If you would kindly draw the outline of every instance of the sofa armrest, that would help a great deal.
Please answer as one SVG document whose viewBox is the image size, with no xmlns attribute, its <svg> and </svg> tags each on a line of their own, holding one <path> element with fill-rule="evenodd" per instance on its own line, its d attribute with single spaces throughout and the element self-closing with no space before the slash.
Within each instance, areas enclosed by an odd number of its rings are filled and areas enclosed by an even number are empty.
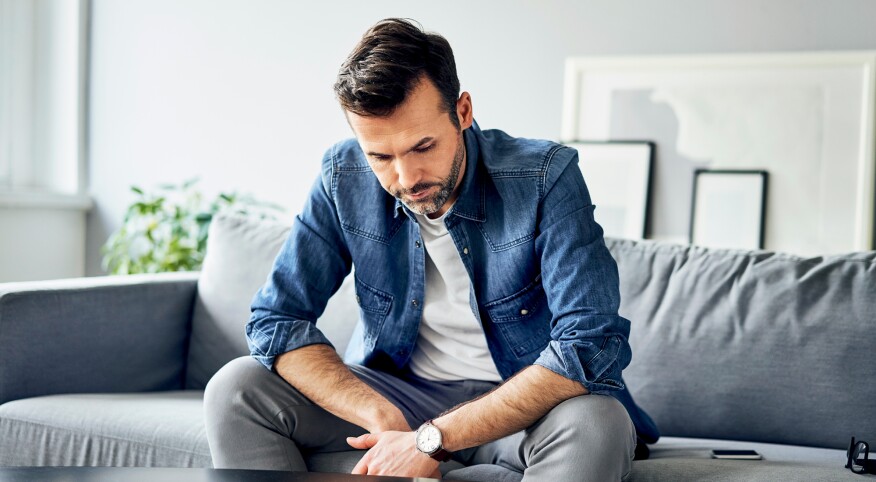
<svg viewBox="0 0 876 482">
<path fill-rule="evenodd" d="M 121 276 L 109 276 L 30 282 L 0 283 L 0 403 L 28 397 L 62 393 L 117 392 L 134 392 L 181 389 L 183 384 L 191 314 L 196 294 L 198 271 Z"/>
</svg>

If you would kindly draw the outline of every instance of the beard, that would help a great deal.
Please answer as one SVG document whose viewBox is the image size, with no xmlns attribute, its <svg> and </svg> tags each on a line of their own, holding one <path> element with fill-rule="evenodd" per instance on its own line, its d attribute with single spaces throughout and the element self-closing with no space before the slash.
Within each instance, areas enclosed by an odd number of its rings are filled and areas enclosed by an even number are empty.
<svg viewBox="0 0 876 482">
<path fill-rule="evenodd" d="M 400 200 L 412 211 L 421 215 L 427 215 L 432 214 L 440 210 L 452 195 L 458 181 L 463 161 L 465 157 L 465 148 L 461 134 L 459 140 L 452 164 L 450 172 L 447 177 L 436 183 L 418 183 L 410 189 L 404 190 L 396 190 L 392 193 L 394 197 Z M 434 188 L 432 187 L 438 187 L 437 192 L 422 199 L 415 200 L 405 199 L 405 195 L 415 195 L 423 191 Z"/>
</svg>

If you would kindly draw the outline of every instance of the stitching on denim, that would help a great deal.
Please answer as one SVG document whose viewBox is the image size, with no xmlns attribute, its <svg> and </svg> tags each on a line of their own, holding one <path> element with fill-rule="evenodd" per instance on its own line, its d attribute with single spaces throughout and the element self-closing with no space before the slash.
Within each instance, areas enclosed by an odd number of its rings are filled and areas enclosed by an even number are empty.
<svg viewBox="0 0 876 482">
<path fill-rule="evenodd" d="M 330 192 L 330 196 L 337 205 L 337 194 L 336 190 L 337 180 L 337 175 L 338 177 L 336 162 L 337 164 L 337 158 L 336 154 L 337 144 L 332 146 L 331 153 L 331 171 Z"/>
<path fill-rule="evenodd" d="M 258 329 L 253 325 L 250 331 L 254 331 L 264 337 L 268 339 L 268 349 L 270 348 L 271 342 L 273 337 Z M 262 347 L 252 343 L 253 348 L 257 349 L 258 353 L 259 351 L 262 356 L 271 356 L 266 351 L 262 349 Z"/>
<path fill-rule="evenodd" d="M 539 187 L 539 201 L 544 200 L 543 199 L 546 194 L 547 182 L 547 178 L 551 164 L 556 153 L 566 146 L 556 145 L 546 153 L 542 181 Z"/>
<path fill-rule="evenodd" d="M 396 221 L 389 231 L 388 236 L 382 236 L 366 231 L 360 229 L 353 226 L 343 221 L 341 225 L 343 230 L 355 235 L 363 237 L 382 244 L 389 245 L 390 241 L 400 229 L 404 221 L 405 220 L 401 219 Z"/>
<path fill-rule="evenodd" d="M 489 245 L 492 252 L 499 252 L 521 245 L 535 238 L 535 233 L 530 234 L 509 242 L 497 246 L 491 239 L 484 228 L 480 223 L 476 225 Z"/>
<path fill-rule="evenodd" d="M 540 296 L 535 295 L 532 297 L 535 303 L 522 305 L 523 308 L 528 310 L 528 314 L 524 315 L 517 314 L 517 315 L 502 316 L 492 317 L 493 321 L 500 324 L 503 323 L 521 321 L 532 317 L 537 309 L 540 308 L 546 299 Z"/>
<path fill-rule="evenodd" d="M 366 344 L 372 347 L 375 346 L 382 333 L 383 327 L 391 309 L 394 298 L 392 294 L 383 291 L 374 287 L 363 281 L 354 274 L 357 296 L 360 287 L 369 292 L 376 297 L 382 299 L 385 303 L 385 308 L 381 309 L 370 309 L 365 307 L 360 300 L 359 307 L 365 312 L 373 314 L 376 318 L 376 325 L 372 329 L 368 328 L 367 324 L 363 324 L 364 336 Z"/>
<path fill-rule="evenodd" d="M 268 349 L 264 350 L 259 346 L 254 343 L 251 345 L 259 351 L 261 355 L 266 357 L 275 356 L 270 354 L 275 352 L 280 353 L 276 350 L 270 350 L 275 345 L 274 341 L 277 336 L 277 329 L 281 326 L 285 326 L 283 321 L 279 323 L 276 323 L 274 333 L 273 335 L 269 335 L 253 326 L 252 330 L 258 333 L 268 339 L 267 348 Z M 288 332 L 286 337 L 288 339 Z"/>
<path fill-rule="evenodd" d="M 367 165 L 357 165 L 353 166 L 346 167 L 338 166 L 338 172 L 357 173 L 368 173 L 372 172 L 371 168 Z"/>
<path fill-rule="evenodd" d="M 355 273 L 354 276 L 354 280 L 356 284 L 361 285 L 364 289 L 372 294 L 386 305 L 384 308 L 376 308 L 366 307 L 360 303 L 360 308 L 367 311 L 377 314 L 384 315 L 388 314 L 391 308 L 391 305 L 394 299 L 393 295 L 370 285 L 361 280 Z"/>
<path fill-rule="evenodd" d="M 497 178 L 518 178 L 537 177 L 543 174 L 543 170 L 537 170 L 527 169 L 525 170 L 498 170 L 490 172 L 490 177 L 494 179 Z"/>
<path fill-rule="evenodd" d="M 605 347 L 608 342 L 609 338 L 616 336 L 617 335 L 611 335 L 603 338 L 602 343 L 598 352 L 585 363 L 583 364 L 582 368 L 587 367 L 598 357 L 605 351 Z"/>
<path fill-rule="evenodd" d="M 523 288 L 512 294 L 506 296 L 502 298 L 497 299 L 484 304 L 484 308 L 489 308 L 496 305 L 509 301 L 523 294 L 527 291 L 541 283 L 541 274 L 538 274 L 535 279 Z"/>
</svg>

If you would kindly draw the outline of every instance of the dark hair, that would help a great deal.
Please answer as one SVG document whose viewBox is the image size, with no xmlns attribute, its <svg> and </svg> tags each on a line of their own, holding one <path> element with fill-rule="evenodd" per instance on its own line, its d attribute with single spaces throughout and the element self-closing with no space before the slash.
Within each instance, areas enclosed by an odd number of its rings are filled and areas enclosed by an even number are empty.
<svg viewBox="0 0 876 482">
<path fill-rule="evenodd" d="M 454 125 L 459 129 L 460 124 L 455 110 L 460 88 L 452 49 L 445 38 L 435 33 L 428 33 L 408 19 L 390 18 L 379 21 L 366 32 L 341 67 L 333 89 L 343 109 L 364 116 L 388 116 L 405 100 L 424 74 L 434 83 L 442 98 L 442 105 L 449 115 Z"/>
</svg>

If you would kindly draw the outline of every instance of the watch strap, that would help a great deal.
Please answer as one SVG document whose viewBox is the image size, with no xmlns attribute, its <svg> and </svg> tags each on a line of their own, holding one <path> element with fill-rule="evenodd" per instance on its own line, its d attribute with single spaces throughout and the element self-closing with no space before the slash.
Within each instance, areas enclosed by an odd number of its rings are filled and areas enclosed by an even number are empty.
<svg viewBox="0 0 876 482">
<path fill-rule="evenodd" d="M 450 460 L 452 453 L 442 448 L 440 448 L 432 454 L 429 454 L 430 457 L 440 462 L 445 462 Z"/>
</svg>

